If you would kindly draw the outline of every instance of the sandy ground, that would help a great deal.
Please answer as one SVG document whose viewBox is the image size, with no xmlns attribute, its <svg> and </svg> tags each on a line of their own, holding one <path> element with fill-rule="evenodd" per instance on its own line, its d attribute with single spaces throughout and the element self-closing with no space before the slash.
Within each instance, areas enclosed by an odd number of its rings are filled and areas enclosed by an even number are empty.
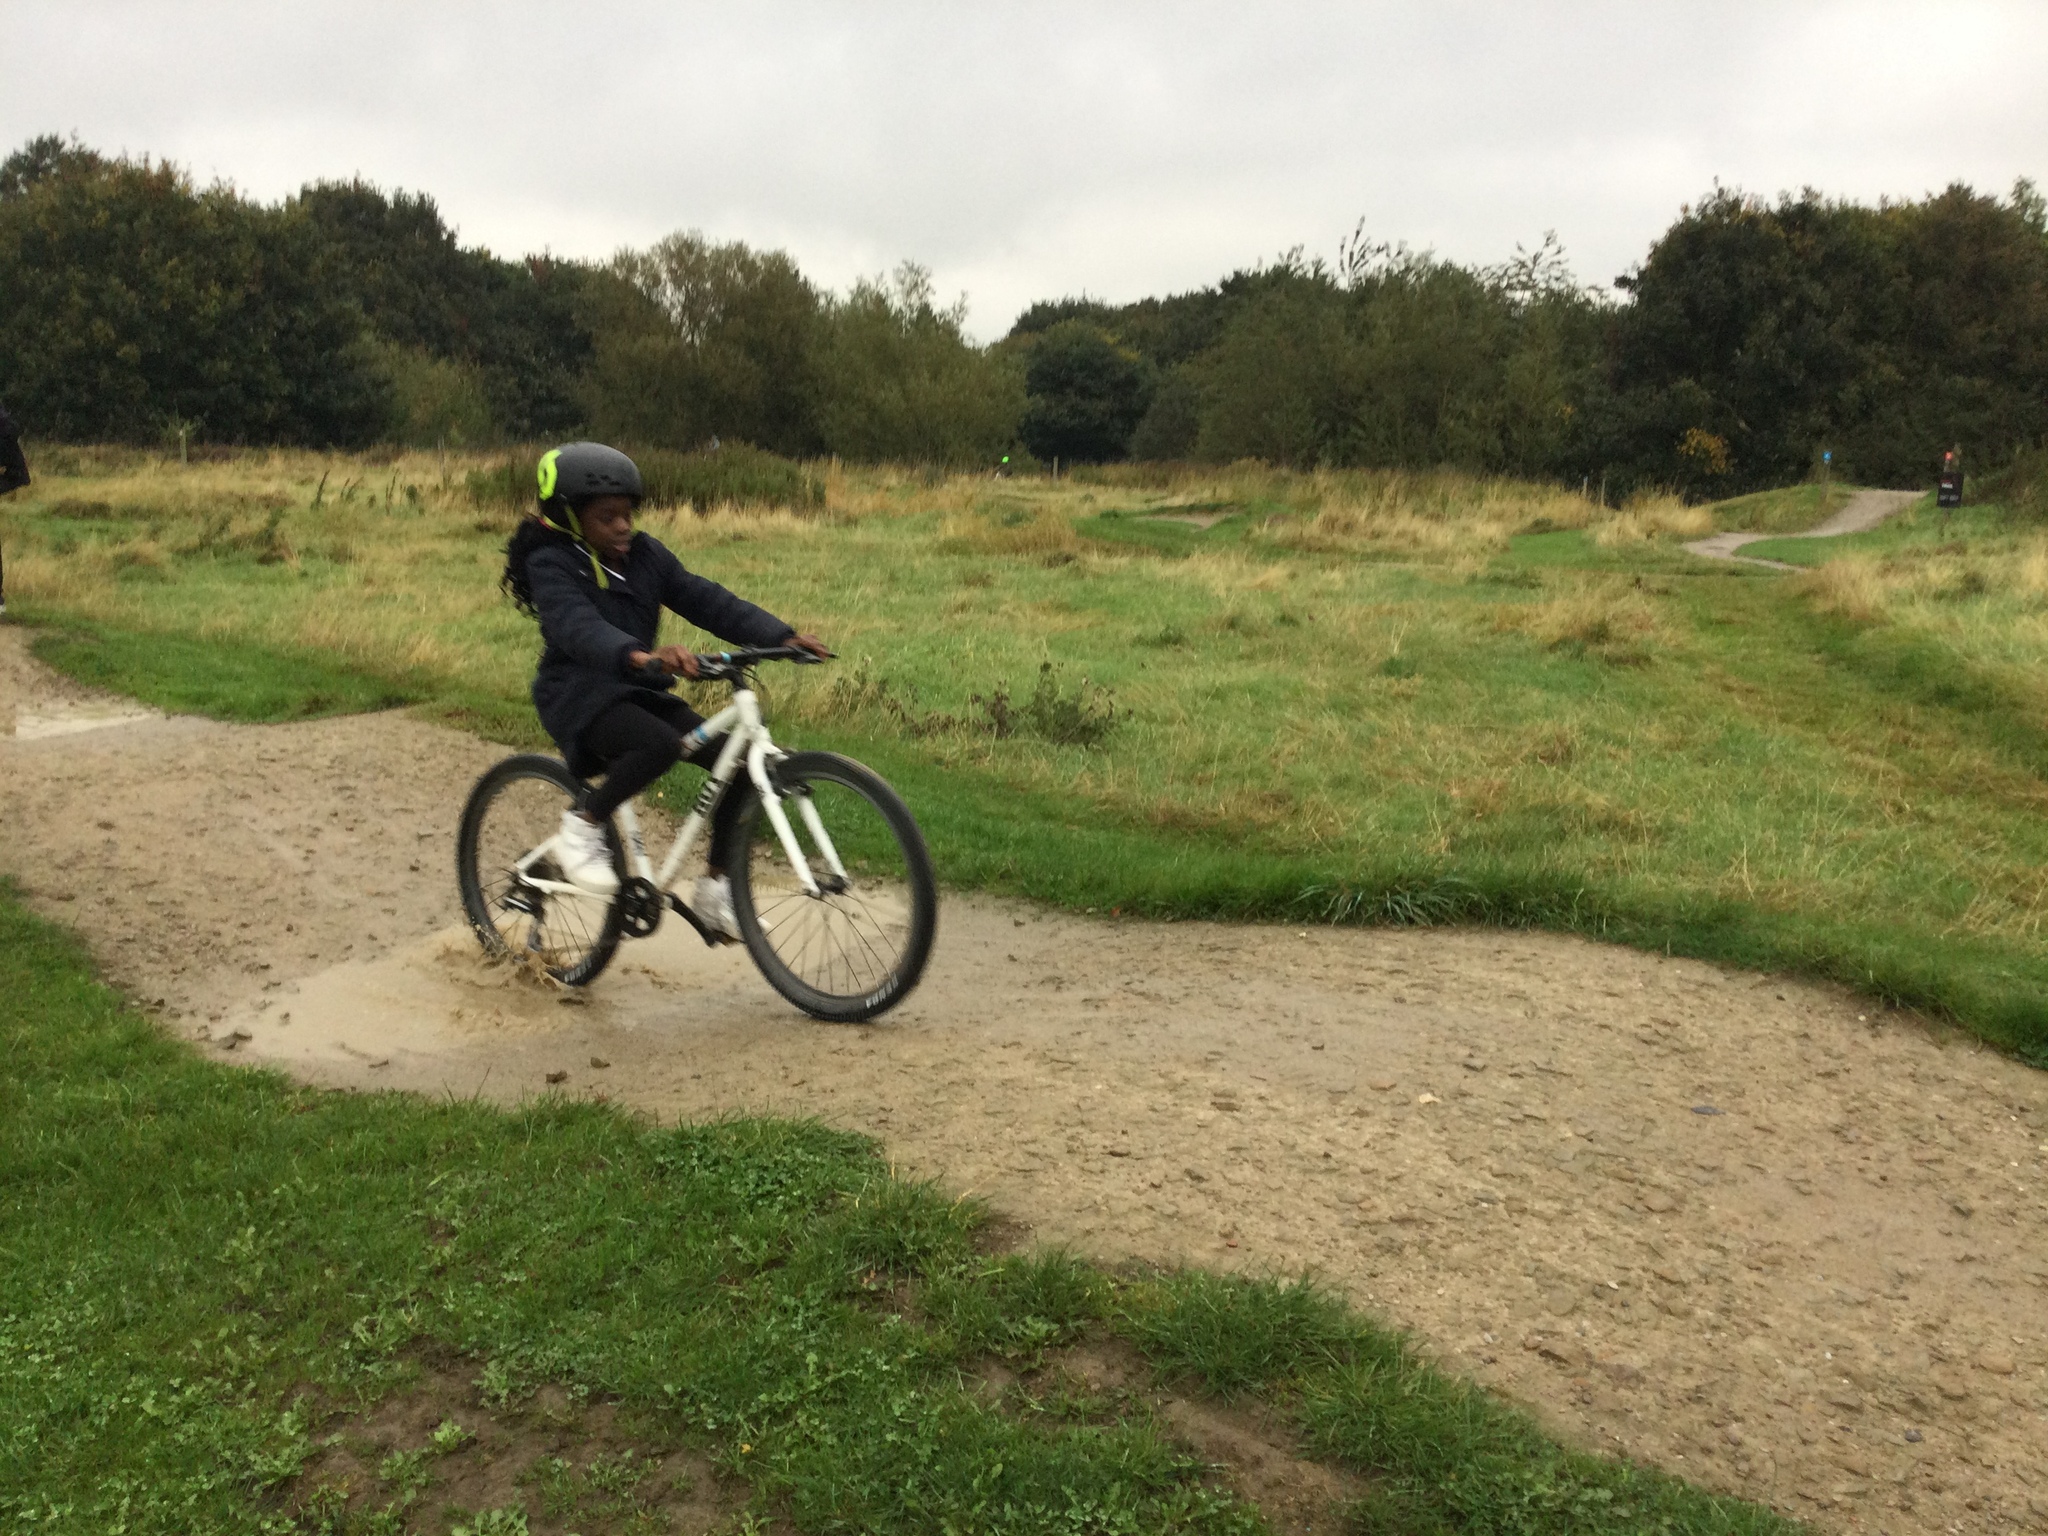
<svg viewBox="0 0 2048 1536">
<path fill-rule="evenodd" d="M 571 997 L 483 965 L 459 920 L 451 851 L 461 798 L 500 748 L 396 714 L 262 728 L 143 716 L 77 693 L 27 658 L 22 631 L 0 625 L 0 772 L 8 786 L 0 862 L 38 908 L 83 932 L 109 976 L 200 1050 L 330 1084 L 512 1099 L 549 1090 L 606 1097 L 667 1119 L 746 1111 L 810 1114 L 879 1136 L 899 1166 L 983 1196 L 1038 1236 L 1097 1256 L 1314 1272 L 1415 1332 L 1448 1363 L 1535 1407 L 1559 1430 L 1848 1531 L 2048 1530 L 2048 1077 L 1839 991 L 1545 935 L 1474 931 L 1340 931 L 1125 922 L 950 895 L 928 979 L 902 1009 L 875 1027 L 824 1027 L 792 1013 L 734 949 L 710 951 L 678 924 L 629 946 L 596 987 Z"/>
<path fill-rule="evenodd" d="M 1841 510 L 1814 527 L 1796 534 L 1721 533 L 1683 545 L 1688 551 L 1711 558 L 1732 560 L 1784 570 L 1802 569 L 1789 563 L 1739 555 L 1738 551 L 1748 545 L 1768 539 L 1788 537 L 1823 538 L 1868 531 L 1919 499 L 1923 492 L 1890 490 L 1860 490 L 1851 496 Z"/>
</svg>

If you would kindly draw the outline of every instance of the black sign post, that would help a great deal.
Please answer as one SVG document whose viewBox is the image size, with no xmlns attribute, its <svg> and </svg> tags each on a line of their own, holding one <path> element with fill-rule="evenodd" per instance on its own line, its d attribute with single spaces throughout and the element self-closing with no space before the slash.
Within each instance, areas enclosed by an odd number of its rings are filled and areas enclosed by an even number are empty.
<svg viewBox="0 0 2048 1536">
<path fill-rule="evenodd" d="M 1942 512 L 1942 524 L 1945 530 L 1948 523 L 1948 514 L 1962 505 L 1964 478 L 1960 446 L 1944 452 L 1937 482 L 1937 506 Z"/>
</svg>

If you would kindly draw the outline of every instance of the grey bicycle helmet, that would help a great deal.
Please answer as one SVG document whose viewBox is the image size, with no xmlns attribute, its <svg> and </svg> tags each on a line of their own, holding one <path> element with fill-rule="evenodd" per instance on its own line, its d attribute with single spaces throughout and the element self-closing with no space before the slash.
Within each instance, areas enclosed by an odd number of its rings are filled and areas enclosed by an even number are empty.
<svg viewBox="0 0 2048 1536">
<path fill-rule="evenodd" d="M 621 451 L 595 442 L 577 441 L 554 448 L 540 458 L 537 470 L 537 489 L 542 506 L 563 506 L 577 510 L 594 498 L 606 495 L 625 495 L 638 504 L 645 496 L 642 477 L 634 461 Z"/>
</svg>

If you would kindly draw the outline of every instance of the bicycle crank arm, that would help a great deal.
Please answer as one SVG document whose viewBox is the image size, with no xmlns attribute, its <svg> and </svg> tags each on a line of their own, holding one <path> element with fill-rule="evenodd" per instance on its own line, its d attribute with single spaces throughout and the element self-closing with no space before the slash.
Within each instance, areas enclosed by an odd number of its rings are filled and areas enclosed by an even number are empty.
<svg viewBox="0 0 2048 1536">
<path fill-rule="evenodd" d="M 710 928 L 673 892 L 666 892 L 666 903 L 671 910 L 683 918 L 703 939 L 708 947 L 715 947 L 737 941 Z"/>
<path fill-rule="evenodd" d="M 609 904 L 614 899 L 611 895 L 592 892 L 570 883 L 537 878 L 529 875 L 522 878 L 526 887 L 553 896 L 565 896 Z"/>
</svg>

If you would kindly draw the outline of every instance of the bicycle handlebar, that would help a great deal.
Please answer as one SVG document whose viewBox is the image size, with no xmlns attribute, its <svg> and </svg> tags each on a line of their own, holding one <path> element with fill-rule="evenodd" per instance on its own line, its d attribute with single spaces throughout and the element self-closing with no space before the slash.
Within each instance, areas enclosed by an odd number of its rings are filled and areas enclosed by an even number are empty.
<svg viewBox="0 0 2048 1536">
<path fill-rule="evenodd" d="M 763 661 L 786 660 L 798 664 L 817 664 L 828 658 L 799 647 L 785 645 L 770 647 L 744 647 L 719 653 L 695 654 L 699 681 L 737 681 L 749 668 Z M 680 674 L 671 673 L 657 660 L 651 659 L 638 670 L 640 680 L 661 687 L 671 686 Z"/>
</svg>

